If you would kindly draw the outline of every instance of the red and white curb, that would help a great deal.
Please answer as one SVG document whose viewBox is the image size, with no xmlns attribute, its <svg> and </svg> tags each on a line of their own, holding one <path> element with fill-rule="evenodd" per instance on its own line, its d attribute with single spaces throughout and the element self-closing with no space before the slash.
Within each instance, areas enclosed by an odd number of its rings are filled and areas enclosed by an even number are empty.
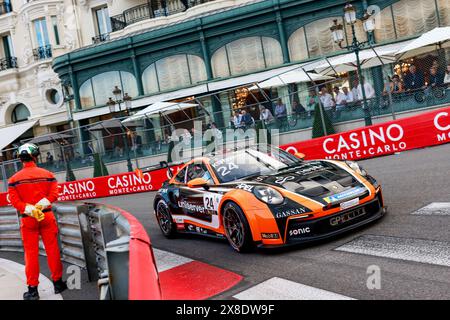
<svg viewBox="0 0 450 320">
<path fill-rule="evenodd" d="M 254 286 L 233 296 L 233 298 L 240 300 L 354 300 L 352 298 L 332 292 L 309 286 L 292 281 L 277 277 L 275 277 Z"/>
<path fill-rule="evenodd" d="M 227 270 L 223 269 L 198 261 L 194 260 L 169 252 L 157 249 L 153 249 L 159 274 L 162 294 L 164 300 L 202 300 L 207 299 L 224 292 L 230 289 L 239 283 L 243 278 L 242 276 Z"/>
<path fill-rule="evenodd" d="M 27 289 L 25 271 L 25 266 L 16 262 L 0 258 L 0 300 L 23 300 L 23 294 Z M 54 294 L 53 284 L 50 280 L 41 274 L 39 278 L 39 292 L 41 300 L 62 300 L 62 296 L 59 294 Z"/>
</svg>

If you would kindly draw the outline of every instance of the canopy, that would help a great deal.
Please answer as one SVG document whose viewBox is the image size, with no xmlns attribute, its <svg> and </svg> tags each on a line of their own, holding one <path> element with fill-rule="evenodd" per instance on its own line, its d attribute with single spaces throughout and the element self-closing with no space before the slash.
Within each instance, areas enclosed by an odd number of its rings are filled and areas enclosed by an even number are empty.
<svg viewBox="0 0 450 320">
<path fill-rule="evenodd" d="M 73 136 L 68 134 L 60 133 L 52 133 L 54 134 L 50 134 L 37 137 L 31 140 L 30 143 L 39 144 L 47 144 L 61 141 L 62 140 L 73 138 Z"/>
<path fill-rule="evenodd" d="M 412 41 L 396 53 L 398 58 L 407 58 L 426 53 L 434 50 L 438 47 L 450 47 L 450 26 L 446 27 L 442 27 L 436 28 L 430 31 L 423 34 L 418 38 Z"/>
<path fill-rule="evenodd" d="M 198 106 L 198 104 L 192 103 L 187 103 L 165 102 L 157 102 L 140 111 L 133 115 L 122 121 L 122 123 L 126 123 L 137 120 L 144 119 L 151 116 L 156 114 L 156 115 L 164 113 L 165 114 L 171 113 L 182 110 Z"/>
<path fill-rule="evenodd" d="M 397 60 L 396 55 L 399 49 L 410 43 L 411 41 L 404 42 L 386 45 L 363 50 L 359 54 L 361 66 L 364 69 L 395 62 Z M 352 52 L 331 58 L 327 60 L 323 59 L 321 64 L 315 64 L 314 69 L 319 73 L 325 75 L 332 75 L 336 73 L 340 73 L 354 71 L 357 69 L 357 61 L 356 53 Z"/>
<path fill-rule="evenodd" d="M 29 121 L 31 122 L 18 123 L 14 125 L 2 128 L 0 128 L 0 150 L 2 150 L 7 146 L 16 140 L 23 134 L 31 128 L 38 122 L 36 121 Z"/>
<path fill-rule="evenodd" d="M 133 123 L 127 123 L 126 125 L 122 124 L 121 120 L 119 119 L 112 119 L 110 120 L 106 120 L 99 123 L 95 124 L 88 128 L 89 131 L 100 131 L 106 129 L 110 129 L 128 127 L 137 127 L 142 126 L 141 124 Z"/>
<path fill-rule="evenodd" d="M 332 77 L 326 76 L 313 73 L 307 73 L 301 69 L 298 68 L 273 77 L 265 81 L 261 82 L 257 85 L 251 87 L 250 90 L 257 90 L 259 86 L 259 88 L 264 88 L 277 87 L 293 83 L 310 82 L 311 80 L 315 81 L 335 79 Z"/>
</svg>

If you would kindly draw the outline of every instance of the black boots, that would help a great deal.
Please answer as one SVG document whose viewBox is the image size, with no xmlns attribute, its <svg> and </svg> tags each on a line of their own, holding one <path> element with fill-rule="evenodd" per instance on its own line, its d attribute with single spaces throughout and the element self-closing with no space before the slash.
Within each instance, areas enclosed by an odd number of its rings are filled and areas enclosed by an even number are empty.
<svg viewBox="0 0 450 320">
<path fill-rule="evenodd" d="M 66 290 L 67 288 L 66 282 L 65 282 L 61 279 L 57 281 L 53 281 L 54 288 L 54 292 L 55 294 L 59 294 Z"/>
<path fill-rule="evenodd" d="M 28 286 L 28 292 L 25 292 L 23 296 L 23 299 L 26 300 L 38 300 L 40 299 L 37 287 Z"/>
</svg>

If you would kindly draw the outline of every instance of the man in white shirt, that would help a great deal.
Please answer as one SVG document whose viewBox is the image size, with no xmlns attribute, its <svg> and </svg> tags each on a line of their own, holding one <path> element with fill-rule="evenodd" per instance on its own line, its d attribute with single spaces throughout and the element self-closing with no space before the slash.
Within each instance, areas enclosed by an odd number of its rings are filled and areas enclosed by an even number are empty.
<svg viewBox="0 0 450 320">
<path fill-rule="evenodd" d="M 347 104 L 347 99 L 345 95 L 341 92 L 338 86 L 335 86 L 334 89 L 336 105 L 336 111 L 340 111 L 340 110 L 344 109 Z"/>
<path fill-rule="evenodd" d="M 353 86 L 351 90 L 351 92 L 353 96 L 353 101 L 355 102 L 360 100 L 363 99 L 359 97 L 358 94 L 358 89 L 359 83 L 358 79 L 355 79 L 353 82 Z"/>
<path fill-rule="evenodd" d="M 364 84 L 364 88 L 366 99 L 371 99 L 375 97 L 375 91 L 372 85 L 368 82 L 366 82 L 364 77 L 362 77 L 362 80 Z M 362 87 L 360 83 L 357 88 L 358 88 L 358 97 L 360 97 L 360 99 L 363 99 L 364 95 L 363 97 Z"/>
<path fill-rule="evenodd" d="M 332 95 L 328 93 L 328 91 L 326 87 L 322 87 L 321 92 L 320 100 L 325 110 L 332 110 L 332 109 L 335 105 L 334 99 L 333 99 Z"/>
<path fill-rule="evenodd" d="M 354 102 L 354 98 L 353 93 L 349 91 L 347 87 L 344 87 L 342 88 L 343 94 L 345 97 L 346 103 L 349 104 L 353 103 Z"/>
</svg>

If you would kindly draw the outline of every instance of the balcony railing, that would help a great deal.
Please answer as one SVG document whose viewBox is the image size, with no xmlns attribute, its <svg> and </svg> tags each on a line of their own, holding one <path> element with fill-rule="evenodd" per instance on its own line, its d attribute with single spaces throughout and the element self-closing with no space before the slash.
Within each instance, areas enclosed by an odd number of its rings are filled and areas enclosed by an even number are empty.
<svg viewBox="0 0 450 320">
<path fill-rule="evenodd" d="M 1 59 L 0 60 L 0 71 L 16 68 L 18 67 L 17 62 L 17 58 L 15 57 L 9 57 Z"/>
<path fill-rule="evenodd" d="M 111 17 L 112 30 L 115 31 L 121 30 L 128 26 L 141 21 L 156 18 L 163 16 L 168 16 L 185 11 L 190 8 L 203 3 L 209 2 L 215 0 L 158 0 L 150 3 L 139 5 L 126 10 L 122 14 Z"/>
<path fill-rule="evenodd" d="M 10 3 L 4 2 L 0 2 L 0 15 L 6 14 L 12 11 L 12 7 Z"/>
<path fill-rule="evenodd" d="M 33 49 L 33 54 L 35 61 L 43 60 L 52 58 L 52 49 L 51 45 L 47 45 L 45 46 L 44 46 Z"/>
<path fill-rule="evenodd" d="M 97 36 L 93 37 L 92 38 L 93 43 L 96 44 L 106 41 L 110 40 L 110 34 L 108 33 L 104 34 L 101 34 Z"/>
</svg>

